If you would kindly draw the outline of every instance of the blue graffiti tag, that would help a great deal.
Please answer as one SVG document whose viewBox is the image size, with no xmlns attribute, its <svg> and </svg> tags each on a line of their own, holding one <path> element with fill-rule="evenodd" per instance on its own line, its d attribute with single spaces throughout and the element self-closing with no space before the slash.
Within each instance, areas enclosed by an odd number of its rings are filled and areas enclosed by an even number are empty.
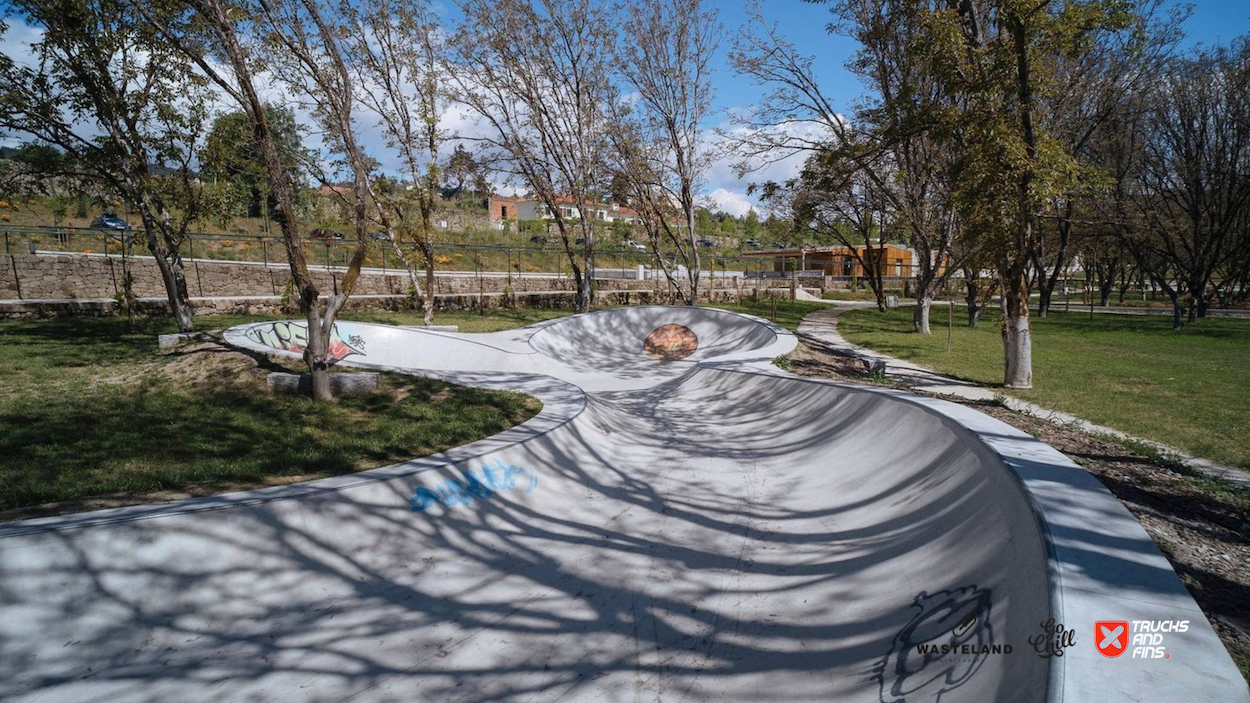
<svg viewBox="0 0 1250 703">
<path fill-rule="evenodd" d="M 483 465 L 479 472 L 466 471 L 463 479 L 449 478 L 433 488 L 417 487 L 410 500 L 413 512 L 421 512 L 435 505 L 451 508 L 469 505 L 478 500 L 487 500 L 497 492 L 521 487 L 517 480 L 523 481 L 528 477 L 528 483 L 524 487 L 524 493 L 530 494 L 538 485 L 538 474 L 534 469 L 516 466 L 496 460 L 490 465 Z"/>
</svg>

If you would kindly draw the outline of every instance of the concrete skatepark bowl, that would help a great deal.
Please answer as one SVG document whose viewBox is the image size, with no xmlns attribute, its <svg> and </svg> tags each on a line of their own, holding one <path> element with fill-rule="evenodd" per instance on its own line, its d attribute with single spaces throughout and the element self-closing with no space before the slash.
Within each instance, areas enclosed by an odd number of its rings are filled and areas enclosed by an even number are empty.
<svg viewBox="0 0 1250 703">
<path fill-rule="evenodd" d="M 1194 602 L 1139 524 L 1096 480 L 1043 443 L 966 407 L 902 392 L 793 377 L 770 363 L 796 346 L 794 336 L 758 318 L 712 309 L 642 307 L 584 314 L 507 332 L 473 336 L 340 321 L 334 351 L 340 364 L 418 374 L 478 387 L 517 389 L 541 398 L 545 407 L 534 419 L 486 440 L 386 468 L 288 487 L 0 525 L 0 701 L 874 701 L 1248 701 L 1246 683 Z M 1107 657 L 1096 648 L 1095 621 L 1189 621 L 1185 631 L 1163 634 L 1167 658 Z M 227 331 L 230 344 L 264 353 L 297 354 L 300 323 L 263 323 Z"/>
</svg>

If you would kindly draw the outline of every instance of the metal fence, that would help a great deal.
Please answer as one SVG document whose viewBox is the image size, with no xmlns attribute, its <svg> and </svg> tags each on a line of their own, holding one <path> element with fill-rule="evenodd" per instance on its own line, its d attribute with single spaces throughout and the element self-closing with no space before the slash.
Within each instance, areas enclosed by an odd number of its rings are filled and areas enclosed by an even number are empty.
<svg viewBox="0 0 1250 703">
<path fill-rule="evenodd" d="M 562 244 L 529 244 L 525 245 L 477 244 L 470 242 L 441 242 L 434 245 L 435 268 L 444 272 L 496 272 L 500 273 L 565 276 L 571 271 Z M 70 253 L 140 256 L 148 256 L 145 236 L 138 230 L 119 231 L 85 228 L 0 225 L 5 254 Z M 284 242 L 279 236 L 194 232 L 186 235 L 181 252 L 186 259 L 251 262 L 266 264 L 287 262 Z M 652 252 L 619 245 L 603 245 L 595 248 L 594 262 L 597 275 L 604 278 L 634 278 L 641 265 L 644 278 L 662 277 L 662 273 Z M 702 251 L 703 275 L 710 278 L 754 277 L 773 277 L 771 261 Z M 347 266 L 356 247 L 355 240 L 329 240 L 306 238 L 302 245 L 309 264 L 330 267 Z M 402 269 L 404 265 L 390 242 L 385 240 L 369 240 L 364 266 L 383 270 Z M 415 247 L 409 243 L 401 248 L 405 256 L 412 257 Z M 668 263 L 673 266 L 676 260 L 670 256 Z"/>
</svg>

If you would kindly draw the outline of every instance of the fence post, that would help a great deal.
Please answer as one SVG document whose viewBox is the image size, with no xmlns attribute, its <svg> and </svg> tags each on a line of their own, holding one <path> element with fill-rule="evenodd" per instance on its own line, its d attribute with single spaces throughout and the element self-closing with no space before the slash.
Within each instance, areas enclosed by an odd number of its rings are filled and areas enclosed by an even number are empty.
<svg viewBox="0 0 1250 703">
<path fill-rule="evenodd" d="M 325 245 L 326 249 L 326 270 L 332 278 L 332 288 L 334 296 L 338 294 L 337 285 L 337 277 L 332 267 L 332 258 L 331 245 L 328 240 Z"/>
<path fill-rule="evenodd" d="M 948 300 L 948 326 L 947 347 L 947 351 L 950 352 L 952 348 L 953 324 L 953 300 Z"/>
<path fill-rule="evenodd" d="M 202 279 L 198 267 L 198 262 L 195 257 L 194 252 L 194 236 L 190 235 L 188 238 L 188 244 L 189 252 L 197 279 L 197 286 L 200 296 L 203 297 Z"/>
</svg>

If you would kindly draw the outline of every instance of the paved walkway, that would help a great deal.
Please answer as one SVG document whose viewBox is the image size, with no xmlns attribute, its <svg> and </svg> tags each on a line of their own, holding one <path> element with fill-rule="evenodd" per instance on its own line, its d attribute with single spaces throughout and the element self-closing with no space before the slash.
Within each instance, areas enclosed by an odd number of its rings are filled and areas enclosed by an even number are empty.
<svg viewBox="0 0 1250 703">
<path fill-rule="evenodd" d="M 797 332 L 800 337 L 817 340 L 839 351 L 862 359 L 874 366 L 883 365 L 885 376 L 916 391 L 978 401 L 1000 400 L 1009 409 L 1034 416 L 1057 424 L 1076 427 L 1086 432 L 1106 435 L 1151 446 L 1164 453 L 1175 456 L 1191 467 L 1211 476 L 1245 488 L 1250 488 L 1250 473 L 1189 455 L 1173 447 L 1093 423 L 1073 415 L 1037 405 L 1002 393 L 1001 389 L 979 385 L 939 373 L 925 367 L 850 343 L 841 336 L 837 327 L 837 320 L 840 314 L 853 306 L 841 306 L 833 309 L 814 312 L 805 317 Z"/>
</svg>

